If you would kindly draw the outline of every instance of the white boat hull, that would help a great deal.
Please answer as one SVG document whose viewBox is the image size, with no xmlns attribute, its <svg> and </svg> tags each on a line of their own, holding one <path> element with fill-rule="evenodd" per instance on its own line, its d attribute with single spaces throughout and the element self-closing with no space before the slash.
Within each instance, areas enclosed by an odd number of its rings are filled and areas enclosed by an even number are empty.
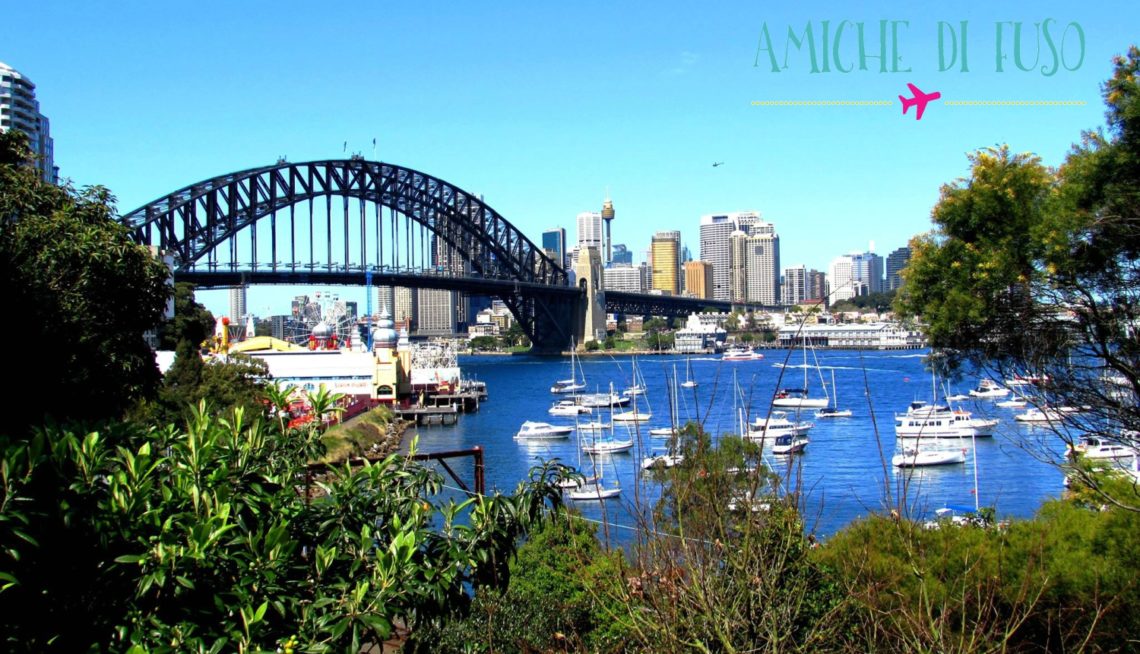
<svg viewBox="0 0 1140 654">
<path fill-rule="evenodd" d="M 584 445 L 582 448 L 583 452 L 590 454 L 607 454 L 627 451 L 633 448 L 633 440 L 614 441 L 599 441 L 589 445 Z"/>
<path fill-rule="evenodd" d="M 644 458 L 641 464 L 642 470 L 650 470 L 658 467 L 667 468 L 673 467 L 682 463 L 684 459 L 683 455 L 670 455 L 666 454 Z"/>
<path fill-rule="evenodd" d="M 572 500 L 586 501 L 591 500 L 602 500 L 617 497 L 621 493 L 621 488 L 605 488 L 594 482 L 595 484 L 585 485 L 578 489 L 570 491 L 569 496 Z"/>
<path fill-rule="evenodd" d="M 788 408 L 825 408 L 830 404 L 830 400 L 826 398 L 819 399 L 807 398 L 779 398 L 772 401 L 774 406 Z"/>
<path fill-rule="evenodd" d="M 960 464 L 966 462 L 965 449 L 959 450 L 923 450 L 905 451 L 892 457 L 892 465 L 902 468 Z"/>
<path fill-rule="evenodd" d="M 627 423 L 632 422 L 637 423 L 649 421 L 652 417 L 652 415 L 648 413 L 636 413 L 629 412 L 625 413 L 614 414 L 611 419 L 615 423 Z"/>
</svg>

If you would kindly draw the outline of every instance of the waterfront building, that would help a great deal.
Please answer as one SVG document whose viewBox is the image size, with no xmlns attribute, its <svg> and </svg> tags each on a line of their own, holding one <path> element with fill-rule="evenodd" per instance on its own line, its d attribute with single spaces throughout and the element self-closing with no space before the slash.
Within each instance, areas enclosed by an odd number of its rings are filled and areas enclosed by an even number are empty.
<svg viewBox="0 0 1140 654">
<path fill-rule="evenodd" d="M 685 292 L 687 296 L 703 299 L 713 299 L 713 280 L 712 265 L 705 261 L 697 261 L 685 261 L 684 266 Z"/>
<path fill-rule="evenodd" d="M 911 254 L 911 249 L 906 245 L 895 250 L 889 254 L 886 260 L 886 290 L 891 291 L 895 290 L 901 287 L 902 279 L 900 273 L 910 260 Z"/>
<path fill-rule="evenodd" d="M 604 236 L 602 222 L 602 216 L 600 212 L 582 212 L 577 215 L 577 247 L 579 251 L 591 246 L 601 251 L 604 246 Z M 577 258 L 572 261 L 576 262 Z"/>
<path fill-rule="evenodd" d="M 566 229 L 559 227 L 553 229 L 547 230 L 542 233 L 542 249 L 547 252 L 556 263 L 563 268 L 567 267 Z"/>
<path fill-rule="evenodd" d="M 711 323 L 701 318 L 702 314 L 689 314 L 685 326 L 674 333 L 674 349 L 680 353 L 694 353 L 705 352 L 716 349 L 726 340 L 728 332 L 714 322 Z"/>
<path fill-rule="evenodd" d="M 731 279 L 733 272 L 731 265 L 731 238 L 734 232 L 740 231 L 746 233 L 749 228 L 760 221 L 760 214 L 756 212 L 733 212 L 731 213 L 703 215 L 700 220 L 700 242 L 699 259 L 711 263 L 713 274 L 714 299 L 731 301 L 733 292 Z"/>
<path fill-rule="evenodd" d="M 680 257 L 680 231 L 662 231 L 657 233 L 652 237 L 651 248 L 652 282 L 651 289 L 670 295 L 679 295 L 680 291 L 679 275 Z"/>
<path fill-rule="evenodd" d="M 746 271 L 746 297 L 748 302 L 772 306 L 779 304 L 779 276 L 780 270 L 779 239 L 772 224 L 760 222 L 752 226 L 746 245 L 745 267 Z"/>
<path fill-rule="evenodd" d="M 895 323 L 874 322 L 862 324 L 789 324 L 781 328 L 778 333 L 779 344 L 784 347 L 799 347 L 805 338 L 808 345 L 821 348 L 846 349 L 874 349 L 883 350 L 906 349 L 919 349 L 927 346 L 925 338 L 920 331 L 906 329 Z"/>
<path fill-rule="evenodd" d="M 35 158 L 35 164 L 43 180 L 49 183 L 58 183 L 58 169 L 54 163 L 54 142 L 50 134 L 50 120 L 40 112 L 39 103 L 35 96 L 36 85 L 27 77 L 0 61 L 0 133 L 16 130 L 27 135 L 29 147 L 32 151 Z"/>
</svg>

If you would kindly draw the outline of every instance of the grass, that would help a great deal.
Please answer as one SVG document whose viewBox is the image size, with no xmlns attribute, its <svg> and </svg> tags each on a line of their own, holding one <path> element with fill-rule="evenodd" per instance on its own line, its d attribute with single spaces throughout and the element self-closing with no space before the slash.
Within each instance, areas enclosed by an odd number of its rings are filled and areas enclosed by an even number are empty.
<svg viewBox="0 0 1140 654">
<path fill-rule="evenodd" d="M 362 456 L 373 446 L 381 442 L 386 438 L 393 416 L 389 407 L 379 406 L 345 423 L 335 425 L 322 435 L 322 441 L 326 448 L 326 453 L 320 463 L 334 463 L 341 462 L 349 458 Z"/>
</svg>

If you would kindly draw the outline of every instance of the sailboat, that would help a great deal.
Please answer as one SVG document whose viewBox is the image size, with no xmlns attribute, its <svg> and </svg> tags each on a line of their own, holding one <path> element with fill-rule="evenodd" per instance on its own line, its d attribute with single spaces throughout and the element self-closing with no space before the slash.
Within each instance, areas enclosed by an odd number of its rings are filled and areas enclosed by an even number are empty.
<svg viewBox="0 0 1140 654">
<path fill-rule="evenodd" d="M 574 478 L 564 479 L 558 482 L 558 487 L 564 490 L 580 488 L 589 484 L 596 484 L 600 478 L 597 474 L 590 476 L 584 476 L 580 478 Z M 579 425 L 576 431 L 578 443 L 577 464 L 576 472 L 581 475 L 585 475 L 582 471 L 582 460 L 581 437 L 582 427 Z"/>
<path fill-rule="evenodd" d="M 633 369 L 633 381 L 631 386 L 623 392 L 623 396 L 632 397 L 644 394 L 646 390 L 644 379 L 634 364 Z"/>
<path fill-rule="evenodd" d="M 823 398 L 810 398 L 808 388 L 807 338 L 803 338 L 804 380 L 802 388 L 788 388 L 780 390 L 773 401 L 773 406 L 797 408 L 824 408 L 829 406 L 830 402 L 825 389 Z M 821 385 L 823 385 L 822 373 L 819 369 L 817 358 L 816 360 L 816 368 L 819 373 Z"/>
<path fill-rule="evenodd" d="M 603 485 L 605 457 L 598 457 L 592 460 L 596 473 L 595 477 L 583 483 L 569 492 L 570 500 L 603 500 L 620 495 L 621 489 L 616 480 L 614 486 L 608 488 Z M 629 444 L 632 448 L 632 439 Z"/>
<path fill-rule="evenodd" d="M 586 388 L 584 373 L 582 375 L 582 381 L 576 380 L 576 374 L 580 364 L 576 365 L 576 350 L 573 340 L 571 346 L 571 357 L 570 361 L 571 375 L 569 379 L 555 381 L 549 390 L 553 393 L 558 394 L 575 393 Z"/>
<path fill-rule="evenodd" d="M 622 440 L 617 439 L 613 432 L 613 424 L 611 421 L 609 437 L 600 440 L 596 438 L 597 431 L 592 431 L 591 443 L 588 445 L 582 445 L 581 450 L 592 455 L 605 454 L 628 451 L 633 448 L 634 442 L 632 436 L 628 439 Z M 611 395 L 612 393 L 612 383 L 611 385 Z"/>
<path fill-rule="evenodd" d="M 832 377 L 832 390 L 831 395 L 834 403 L 827 407 L 820 409 L 816 414 L 816 418 L 843 418 L 852 416 L 852 411 L 845 409 L 839 409 L 837 405 L 837 387 L 835 381 L 835 372 L 833 368 L 831 371 Z"/>
<path fill-rule="evenodd" d="M 692 377 L 692 373 L 691 358 L 687 358 L 686 363 L 687 363 L 686 372 L 686 379 L 681 385 L 682 388 L 694 388 L 698 386 L 698 384 Z"/>
<path fill-rule="evenodd" d="M 610 420 L 614 423 L 624 423 L 631 422 L 636 423 L 645 422 L 651 419 L 652 415 L 649 405 L 648 396 L 646 396 L 647 411 L 643 412 L 639 412 L 637 398 L 638 396 L 634 395 L 632 403 L 632 409 L 618 413 L 613 413 Z M 633 359 L 633 376 L 634 380 L 638 379 L 636 359 Z M 611 387 L 611 397 L 613 395 Z"/>
</svg>

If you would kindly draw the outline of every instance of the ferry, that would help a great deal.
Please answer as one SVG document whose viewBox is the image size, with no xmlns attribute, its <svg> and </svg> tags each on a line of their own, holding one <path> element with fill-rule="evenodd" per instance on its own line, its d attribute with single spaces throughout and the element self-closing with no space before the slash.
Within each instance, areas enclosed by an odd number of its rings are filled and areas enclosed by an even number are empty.
<svg viewBox="0 0 1140 654">
<path fill-rule="evenodd" d="M 764 358 L 763 354 L 756 352 L 751 348 L 740 344 L 736 344 L 728 347 L 723 353 L 721 357 L 723 361 L 741 361 L 760 360 Z"/>
</svg>

